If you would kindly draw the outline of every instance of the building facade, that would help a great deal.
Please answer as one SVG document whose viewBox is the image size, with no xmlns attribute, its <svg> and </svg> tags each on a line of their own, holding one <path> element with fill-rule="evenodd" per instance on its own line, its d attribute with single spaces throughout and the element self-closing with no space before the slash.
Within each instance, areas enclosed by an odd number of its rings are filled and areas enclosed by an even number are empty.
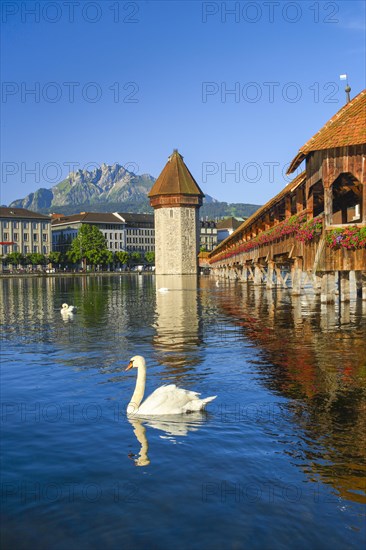
<svg viewBox="0 0 366 550">
<path fill-rule="evenodd" d="M 200 249 L 209 252 L 213 250 L 217 245 L 218 240 L 217 237 L 217 229 L 216 222 L 212 221 L 207 221 L 200 220 Z"/>
<path fill-rule="evenodd" d="M 230 235 L 243 223 L 244 219 L 238 219 L 234 217 L 229 217 L 218 221 L 216 225 L 217 227 L 217 243 L 220 243 Z"/>
<path fill-rule="evenodd" d="M 69 216 L 53 215 L 52 226 L 52 244 L 53 250 L 64 253 L 70 246 L 72 242 L 77 236 L 79 230 L 83 224 L 88 224 L 96 226 L 101 231 L 105 238 L 108 250 L 112 252 L 125 251 L 143 253 L 153 251 L 155 246 L 154 216 L 150 214 L 116 213 L 106 213 L 82 212 L 81 213 Z"/>
<path fill-rule="evenodd" d="M 154 184 L 149 194 L 151 206 L 154 208 L 156 248 L 155 266 L 157 275 L 175 275 L 198 274 L 199 226 L 199 211 L 204 195 L 185 164 L 182 157 L 177 150 L 174 150 L 162 172 Z"/>
<path fill-rule="evenodd" d="M 14 252 L 18 252 L 24 255 L 31 253 L 39 253 L 47 256 L 51 251 L 51 217 L 37 213 L 26 209 L 1 207 L 0 212 L 0 255 L 5 256 L 10 253 Z"/>
</svg>

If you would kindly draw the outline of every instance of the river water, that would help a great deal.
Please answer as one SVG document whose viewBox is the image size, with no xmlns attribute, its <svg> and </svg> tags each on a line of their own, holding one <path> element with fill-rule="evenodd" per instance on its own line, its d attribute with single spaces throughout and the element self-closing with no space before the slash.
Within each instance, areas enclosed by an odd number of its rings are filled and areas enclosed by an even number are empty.
<svg viewBox="0 0 366 550">
<path fill-rule="evenodd" d="M 365 543 L 365 478 L 366 304 L 358 300 L 342 307 L 322 305 L 311 296 L 293 299 L 286 290 L 269 291 L 241 283 L 217 283 L 211 278 L 164 278 L 124 275 L 4 279 L 0 280 L 2 365 L 1 370 L 1 430 L 3 450 L 1 491 L 3 548 L 71 549 L 82 548 L 163 549 L 340 549 L 361 548 Z M 127 419 L 124 411 L 135 386 L 135 370 L 123 372 L 131 355 L 144 355 L 148 369 L 146 396 L 161 384 L 172 383 L 216 398 L 205 413 L 171 418 Z M 64 301 L 79 308 L 74 316 L 62 316 L 59 309 Z M 155 291 L 166 286 L 169 292 Z"/>
</svg>

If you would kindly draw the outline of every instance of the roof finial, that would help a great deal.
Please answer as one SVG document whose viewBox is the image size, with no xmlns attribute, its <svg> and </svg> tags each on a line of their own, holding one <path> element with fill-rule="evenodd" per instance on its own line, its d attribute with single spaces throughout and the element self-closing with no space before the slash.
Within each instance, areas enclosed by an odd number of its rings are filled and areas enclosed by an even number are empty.
<svg viewBox="0 0 366 550">
<path fill-rule="evenodd" d="M 179 153 L 177 148 L 174 148 L 172 154 L 169 156 L 168 161 L 172 161 L 170 160 L 172 159 L 174 155 L 179 155 L 183 160 L 183 156 Z"/>
<path fill-rule="evenodd" d="M 346 82 L 345 93 L 346 91 L 346 103 L 349 103 L 351 99 L 350 98 L 351 87 L 349 86 L 348 82 L 348 78 L 347 74 L 344 74 L 340 75 L 340 80 L 345 80 Z"/>
</svg>

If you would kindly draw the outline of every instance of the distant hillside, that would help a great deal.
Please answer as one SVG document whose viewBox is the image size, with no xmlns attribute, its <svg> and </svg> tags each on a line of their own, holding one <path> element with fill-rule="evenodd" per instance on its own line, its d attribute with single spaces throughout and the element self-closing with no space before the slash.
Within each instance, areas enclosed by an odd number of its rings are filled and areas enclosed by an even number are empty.
<svg viewBox="0 0 366 550">
<path fill-rule="evenodd" d="M 113 212 L 117 211 L 122 212 L 149 213 L 153 213 L 153 209 L 150 206 L 149 200 L 145 198 L 132 201 L 126 201 L 119 203 L 115 203 L 111 202 L 94 204 L 86 203 L 81 204 L 76 207 L 72 205 L 68 205 L 59 207 L 55 210 L 45 209 L 36 210 L 41 213 L 47 214 L 54 211 L 60 214 L 68 215 L 85 211 L 94 212 Z M 261 206 L 248 204 L 219 202 L 209 203 L 204 202 L 199 212 L 200 218 L 207 218 L 211 220 L 228 216 L 243 217 L 248 217 L 256 211 Z"/>
<path fill-rule="evenodd" d="M 92 171 L 80 170 L 70 173 L 67 178 L 57 184 L 50 189 L 41 188 L 22 199 L 15 200 L 8 206 L 27 209 L 46 214 L 54 212 L 62 214 L 71 214 L 83 211 L 99 212 L 107 212 L 120 211 L 141 213 L 146 212 L 152 212 L 147 195 L 155 181 L 154 177 L 148 174 L 136 175 L 117 163 L 112 165 L 103 164 L 98 168 Z M 207 194 L 200 210 L 200 217 L 207 217 L 211 219 L 232 216 L 245 217 L 250 215 L 258 209 L 259 205 L 237 204 L 229 204 L 217 201 Z"/>
</svg>

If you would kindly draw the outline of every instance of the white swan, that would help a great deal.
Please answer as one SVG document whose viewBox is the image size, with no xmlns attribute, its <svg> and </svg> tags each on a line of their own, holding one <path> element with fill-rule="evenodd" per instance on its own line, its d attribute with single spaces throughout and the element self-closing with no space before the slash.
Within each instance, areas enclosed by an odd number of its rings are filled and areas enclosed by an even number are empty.
<svg viewBox="0 0 366 550">
<path fill-rule="evenodd" d="M 61 313 L 75 313 L 77 309 L 75 306 L 64 303 L 62 306 Z"/>
<path fill-rule="evenodd" d="M 146 366 L 145 359 L 141 356 L 133 356 L 130 361 L 125 371 L 135 368 L 138 368 L 137 379 L 135 389 L 130 402 L 127 407 L 127 415 L 149 416 L 172 415 L 182 414 L 205 409 L 206 404 L 215 399 L 218 396 L 213 396 L 202 399 L 199 398 L 199 393 L 179 388 L 175 384 L 161 386 L 157 389 L 142 403 L 145 391 L 146 377 Z"/>
</svg>

